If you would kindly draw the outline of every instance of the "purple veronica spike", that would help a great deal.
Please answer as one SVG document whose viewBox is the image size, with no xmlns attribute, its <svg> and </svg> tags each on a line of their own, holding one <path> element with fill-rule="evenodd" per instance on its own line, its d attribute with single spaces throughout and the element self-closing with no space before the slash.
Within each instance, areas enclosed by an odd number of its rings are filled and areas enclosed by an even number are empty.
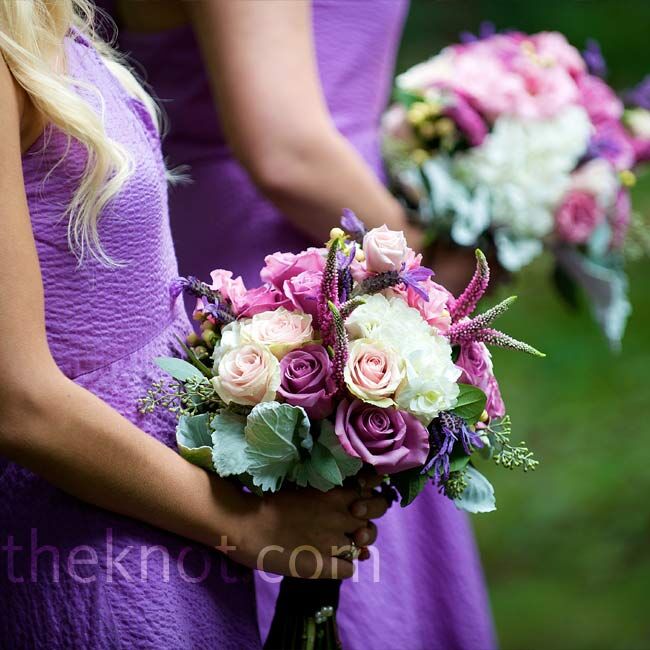
<svg viewBox="0 0 650 650">
<path fill-rule="evenodd" d="M 527 344 L 497 330 L 486 328 L 476 333 L 473 340 L 478 342 L 482 342 L 486 344 L 516 350 L 540 357 L 545 357 L 546 355 L 535 348 Z"/>
<path fill-rule="evenodd" d="M 230 310 L 217 304 L 207 303 L 203 298 L 203 312 L 214 317 L 217 322 L 225 324 L 235 321 L 235 317 Z"/>
<path fill-rule="evenodd" d="M 647 75 L 638 85 L 624 93 L 624 98 L 627 104 L 633 106 L 650 110 L 650 75 Z"/>
<path fill-rule="evenodd" d="M 334 326 L 334 331 L 333 344 L 334 354 L 332 362 L 333 366 L 333 375 L 339 391 L 343 391 L 345 387 L 344 371 L 348 358 L 348 337 L 343 318 L 336 305 L 331 300 L 328 304 Z"/>
<path fill-rule="evenodd" d="M 478 333 L 488 327 L 494 320 L 507 311 L 512 303 L 516 300 L 516 296 L 511 296 L 485 312 L 473 318 L 452 324 L 447 334 L 449 339 L 452 344 L 465 343 L 475 341 Z"/>
<path fill-rule="evenodd" d="M 378 293 L 386 289 L 393 287 L 402 282 L 402 281 L 399 271 L 388 271 L 368 277 L 359 284 L 355 290 L 355 295 L 373 294 Z"/>
<path fill-rule="evenodd" d="M 582 53 L 589 72 L 593 75 L 603 78 L 607 76 L 607 66 L 602 53 L 599 43 L 594 39 L 587 39 L 585 50 Z"/>
<path fill-rule="evenodd" d="M 420 282 L 424 282 L 430 278 L 434 273 L 432 270 L 425 267 L 420 267 L 407 271 L 401 270 L 400 279 L 407 288 L 410 287 L 425 301 L 429 300 L 428 293 L 420 286 Z"/>
<path fill-rule="evenodd" d="M 352 210 L 345 208 L 341 218 L 341 227 L 354 239 L 359 242 L 362 240 L 367 231 L 365 225 L 362 220 L 358 218 Z"/>
<path fill-rule="evenodd" d="M 490 274 L 490 270 L 486 258 L 479 248 L 475 252 L 477 263 L 476 269 L 473 277 L 467 287 L 463 292 L 453 303 L 450 309 L 451 317 L 454 322 L 470 315 L 475 309 L 479 301 L 485 293 L 489 284 Z"/>
<path fill-rule="evenodd" d="M 337 266 L 337 257 L 339 245 L 339 239 L 334 239 L 329 249 L 320 290 L 318 310 L 319 321 L 325 346 L 334 344 L 334 337 L 332 315 L 329 305 L 330 302 L 336 306 L 339 304 L 339 278 Z"/>
</svg>

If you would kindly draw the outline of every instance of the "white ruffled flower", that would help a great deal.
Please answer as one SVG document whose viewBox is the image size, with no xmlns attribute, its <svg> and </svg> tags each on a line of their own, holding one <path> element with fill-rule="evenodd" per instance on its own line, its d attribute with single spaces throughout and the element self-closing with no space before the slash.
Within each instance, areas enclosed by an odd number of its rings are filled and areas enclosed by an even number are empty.
<svg viewBox="0 0 650 650">
<path fill-rule="evenodd" d="M 543 238 L 553 230 L 553 211 L 570 184 L 570 174 L 587 148 L 592 128 L 586 112 L 581 107 L 571 106 L 553 119 L 529 121 L 505 116 L 496 120 L 493 130 L 481 146 L 457 157 L 454 172 L 470 189 L 487 188 L 491 199 L 492 226 L 507 228 L 512 231 L 513 238 Z"/>
<path fill-rule="evenodd" d="M 441 412 L 454 406 L 459 392 L 457 382 L 461 371 L 453 364 L 451 346 L 447 340 L 426 323 L 418 311 L 408 306 L 401 297 L 377 294 L 364 297 L 365 302 L 354 311 L 345 324 L 351 339 L 369 338 L 389 346 L 400 355 L 405 374 L 395 394 L 395 400 L 399 407 L 411 413 L 427 424 Z"/>
</svg>

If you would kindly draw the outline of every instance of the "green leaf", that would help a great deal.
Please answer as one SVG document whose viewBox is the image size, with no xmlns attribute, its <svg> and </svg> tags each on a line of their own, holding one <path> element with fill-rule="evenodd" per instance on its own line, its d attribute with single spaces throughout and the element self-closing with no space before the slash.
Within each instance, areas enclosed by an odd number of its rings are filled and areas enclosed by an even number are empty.
<svg viewBox="0 0 650 650">
<path fill-rule="evenodd" d="M 193 416 L 181 416 L 178 422 L 176 432 L 176 440 L 180 455 L 188 461 L 205 469 L 213 471 L 215 470 L 212 459 L 212 443 L 210 431 L 208 424 L 209 414 L 202 414 Z"/>
<path fill-rule="evenodd" d="M 329 490 L 336 486 L 342 485 L 345 478 L 357 474 L 364 464 L 360 459 L 349 456 L 342 447 L 335 433 L 333 425 L 328 420 L 320 421 L 320 433 L 314 445 L 311 455 L 296 466 L 289 478 L 301 486 L 309 485 L 324 492 Z"/>
<path fill-rule="evenodd" d="M 193 377 L 203 378 L 203 373 L 187 361 L 181 359 L 169 357 L 157 357 L 155 362 L 160 368 L 179 381 L 184 382 Z"/>
<path fill-rule="evenodd" d="M 479 419 L 485 408 L 487 399 L 485 393 L 477 387 L 465 384 L 459 384 L 460 391 L 456 405 L 451 412 L 466 420 L 470 424 L 476 423 Z"/>
<path fill-rule="evenodd" d="M 179 343 L 183 350 L 186 354 L 190 363 L 196 367 L 203 375 L 209 379 L 215 376 L 211 369 L 200 361 L 192 349 L 185 344 L 179 337 L 176 337 Z"/>
<path fill-rule="evenodd" d="M 390 476 L 390 482 L 397 490 L 401 497 L 400 506 L 405 507 L 412 503 L 415 498 L 420 494 L 428 482 L 432 478 L 427 474 L 421 474 L 421 467 L 416 467 Z"/>
<path fill-rule="evenodd" d="M 576 310 L 580 306 L 578 286 L 561 265 L 557 264 L 556 265 L 553 272 L 553 282 L 560 296 L 571 309 Z"/>
<path fill-rule="evenodd" d="M 471 465 L 468 465 L 465 471 L 468 484 L 460 497 L 454 499 L 455 505 L 460 509 L 472 513 L 483 513 L 496 510 L 496 505 L 493 487 L 487 479 Z"/>
<path fill-rule="evenodd" d="M 310 422 L 303 408 L 275 402 L 264 402 L 254 407 L 248 417 L 245 429 L 245 435 L 248 446 L 247 454 L 251 461 L 248 468 L 255 484 L 265 490 L 277 491 L 286 477 L 300 460 L 300 450 L 312 451 L 313 439 L 310 433 Z"/>
<path fill-rule="evenodd" d="M 221 410 L 213 419 L 211 423 L 213 450 L 213 462 L 218 474 L 223 477 L 247 473 L 251 460 L 248 454 L 248 445 L 244 434 L 246 418 L 227 410 Z"/>
<path fill-rule="evenodd" d="M 423 97 L 421 93 L 416 92 L 404 89 L 399 87 L 394 88 L 393 96 L 396 101 L 402 104 L 408 109 L 414 102 L 423 101 Z"/>
<path fill-rule="evenodd" d="M 450 472 L 459 471 L 466 467 L 471 457 L 467 455 L 463 455 L 450 460 L 450 464 L 449 469 Z"/>
</svg>

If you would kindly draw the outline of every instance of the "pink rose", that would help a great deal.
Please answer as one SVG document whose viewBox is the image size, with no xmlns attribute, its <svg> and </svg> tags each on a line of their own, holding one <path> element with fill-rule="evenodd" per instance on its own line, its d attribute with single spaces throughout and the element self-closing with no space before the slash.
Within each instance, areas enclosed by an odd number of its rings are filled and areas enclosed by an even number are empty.
<svg viewBox="0 0 650 650">
<path fill-rule="evenodd" d="M 483 343 L 471 342 L 461 346 L 460 353 L 456 364 L 462 371 L 459 382 L 475 386 L 483 391 L 487 396 L 486 410 L 490 418 L 499 418 L 504 416 L 506 411 L 497 381 L 494 375 L 491 355 L 487 347 Z"/>
<path fill-rule="evenodd" d="M 404 375 L 398 356 L 393 349 L 378 342 L 367 339 L 357 339 L 350 344 L 348 361 L 344 370 L 344 378 L 347 386 L 351 393 L 362 400 L 382 407 L 393 405 L 392 397 L 402 380 Z"/>
<path fill-rule="evenodd" d="M 429 450 L 429 433 L 422 423 L 409 413 L 392 408 L 385 409 L 357 400 L 342 400 L 338 406 L 336 415 L 335 432 L 343 448 L 347 454 L 373 466 L 379 474 L 391 474 L 423 465 L 426 461 Z"/>
<path fill-rule="evenodd" d="M 317 318 L 318 306 L 318 299 L 322 282 L 323 275 L 321 271 L 304 271 L 284 281 L 283 289 L 285 294 L 296 308 L 310 315 L 315 319 Z"/>
<path fill-rule="evenodd" d="M 368 271 L 378 273 L 389 271 L 399 271 L 409 251 L 403 232 L 389 230 L 385 224 L 380 227 L 372 229 L 363 238 L 363 249 L 366 259 L 365 267 Z"/>
<path fill-rule="evenodd" d="M 278 360 L 263 346 L 255 344 L 247 344 L 232 349 L 224 354 L 218 364 L 217 376 L 212 379 L 213 386 L 221 399 L 227 404 L 231 402 L 243 405 L 253 406 L 261 402 L 273 400 L 280 385 L 280 366 Z"/>
<path fill-rule="evenodd" d="M 555 227 L 557 235 L 564 241 L 575 244 L 581 244 L 587 241 L 595 229 L 603 220 L 605 216 L 604 211 L 593 194 L 579 190 L 573 190 L 567 194 L 555 214 Z"/>
<path fill-rule="evenodd" d="M 592 75 L 584 74 L 577 79 L 577 83 L 580 94 L 580 103 L 586 110 L 592 122 L 596 124 L 602 121 L 611 120 L 619 120 L 623 113 L 623 105 L 621 101 L 610 87 L 601 79 Z"/>
<path fill-rule="evenodd" d="M 290 300 L 282 293 L 269 285 L 262 286 L 248 290 L 238 301 L 237 308 L 238 310 L 237 315 L 240 317 L 251 317 L 256 314 L 274 310 L 281 307 L 290 308 L 292 307 Z"/>
<path fill-rule="evenodd" d="M 315 272 L 324 270 L 325 262 L 325 258 L 322 249 L 310 248 L 298 254 L 277 252 L 272 255 L 265 256 L 265 267 L 261 270 L 260 275 L 262 281 L 270 284 L 278 290 L 283 290 L 283 286 L 285 281 L 305 271 Z"/>
<path fill-rule="evenodd" d="M 241 277 L 233 278 L 233 272 L 221 269 L 218 269 L 211 272 L 212 283 L 211 286 L 212 289 L 220 292 L 223 297 L 231 301 L 234 312 L 237 316 L 240 312 L 245 300 L 245 296 L 247 292 L 243 281 Z"/>
</svg>

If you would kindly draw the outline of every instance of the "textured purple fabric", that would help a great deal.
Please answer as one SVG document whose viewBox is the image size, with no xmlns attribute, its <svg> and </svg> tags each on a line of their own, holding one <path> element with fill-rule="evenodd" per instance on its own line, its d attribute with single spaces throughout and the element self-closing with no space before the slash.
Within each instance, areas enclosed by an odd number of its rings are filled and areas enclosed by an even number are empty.
<svg viewBox="0 0 650 650">
<path fill-rule="evenodd" d="M 182 648 L 226 648 L 234 650 L 259 648 L 252 573 L 204 547 L 138 522 L 103 511 L 72 498 L 18 465 L 0 461 L 0 648 L 46 648 L 50 650 L 128 648 L 167 650 Z M 150 417 L 137 414 L 136 401 L 159 375 L 152 359 L 170 352 L 190 326 L 182 305 L 170 302 L 167 284 L 178 274 L 169 226 L 165 173 L 156 132 L 142 105 L 128 97 L 91 47 L 79 35 L 65 39 L 69 70 L 76 79 L 96 85 L 104 99 L 107 132 L 131 152 L 137 164 L 133 178 L 101 217 L 100 236 L 109 254 L 125 265 L 111 270 L 89 261 L 78 267 L 66 244 L 66 221 L 61 217 L 86 158 L 83 148 L 73 143 L 65 154 L 66 137 L 51 128 L 23 158 L 25 184 L 44 284 L 47 336 L 55 361 L 67 376 L 99 396 L 150 434 L 170 446 L 174 443 L 174 417 L 162 411 Z M 98 98 L 84 90 L 83 95 L 99 110 Z"/>
<path fill-rule="evenodd" d="M 227 147 L 211 99 L 198 48 L 188 27 L 157 34 L 122 33 L 120 44 L 144 74 L 167 111 L 171 127 L 164 147 L 171 165 L 187 165 L 194 183 L 173 189 L 170 199 L 173 230 L 181 271 L 207 277 L 213 267 L 228 268 L 241 275 L 250 286 L 257 284 L 264 255 L 277 251 L 297 251 L 311 245 L 256 189 Z M 359 582 L 348 581 L 343 587 L 339 618 L 344 646 L 347 650 L 394 650 L 399 648 L 436 650 L 490 650 L 495 644 L 490 614 L 472 532 L 466 516 L 430 488 L 406 511 L 396 506 L 379 523 L 379 583 L 373 583 L 373 561 L 362 564 Z M 314 1 L 314 29 L 320 75 L 329 109 L 339 130 L 351 141 L 375 172 L 383 178 L 378 137 L 379 118 L 387 101 L 396 48 L 406 8 L 405 1 Z M 274 587 L 257 579 L 258 606 L 262 631 L 267 630 L 274 605 Z"/>
</svg>

